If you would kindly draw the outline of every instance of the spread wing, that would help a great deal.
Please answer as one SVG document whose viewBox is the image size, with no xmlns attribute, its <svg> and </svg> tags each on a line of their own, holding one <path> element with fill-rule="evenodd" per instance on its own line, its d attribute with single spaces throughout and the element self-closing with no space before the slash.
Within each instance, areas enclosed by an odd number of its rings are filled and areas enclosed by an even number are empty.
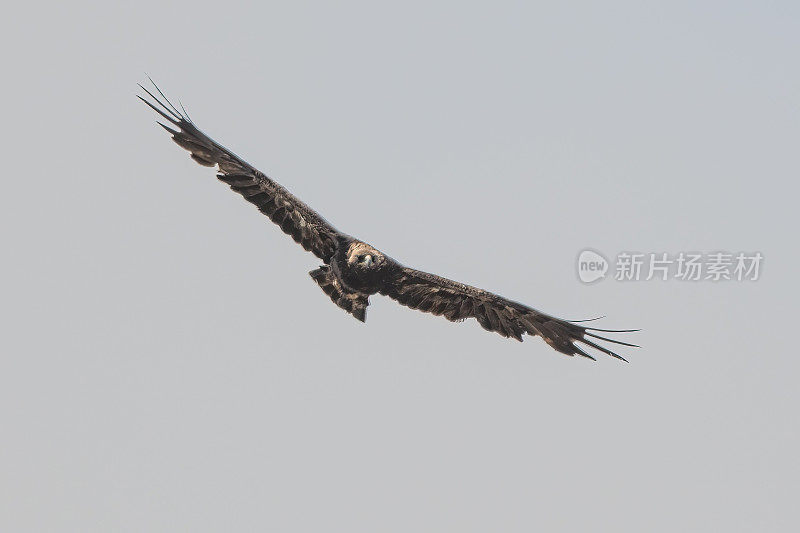
<svg viewBox="0 0 800 533">
<path fill-rule="evenodd" d="M 410 308 L 443 316 L 451 321 L 460 321 L 474 317 L 484 329 L 496 332 L 505 337 L 511 337 L 521 341 L 523 334 L 542 337 L 551 347 L 564 354 L 572 356 L 576 354 L 593 359 L 591 355 L 575 343 L 580 343 L 627 362 L 624 358 L 607 348 L 596 343 L 594 339 L 635 347 L 635 345 L 600 336 L 593 332 L 629 332 L 638 330 L 608 330 L 584 327 L 572 321 L 562 320 L 489 292 L 438 276 L 401 266 L 396 276 L 386 284 L 380 292 Z"/>
<path fill-rule="evenodd" d="M 157 122 L 169 132 L 176 143 L 190 152 L 193 159 L 203 166 L 217 166 L 219 173 L 217 177 L 255 206 L 307 250 L 311 252 L 328 264 L 336 248 L 336 237 L 339 232 L 318 214 L 280 185 L 210 138 L 196 127 L 185 112 L 181 113 L 153 83 L 154 87 L 161 99 L 144 87 L 139 85 L 153 101 L 137 96 L 176 128 Z"/>
</svg>

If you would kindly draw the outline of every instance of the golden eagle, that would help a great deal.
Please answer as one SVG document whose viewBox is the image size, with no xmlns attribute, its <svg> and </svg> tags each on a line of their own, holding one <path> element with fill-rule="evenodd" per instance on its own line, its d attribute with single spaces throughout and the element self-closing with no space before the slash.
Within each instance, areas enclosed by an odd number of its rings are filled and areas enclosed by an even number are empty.
<svg viewBox="0 0 800 533">
<path fill-rule="evenodd" d="M 611 350 L 596 343 L 594 339 L 635 347 L 636 345 L 599 336 L 595 332 L 629 332 L 638 330 L 611 330 L 586 327 L 572 321 L 560 319 L 487 291 L 404 266 L 372 246 L 339 231 L 313 210 L 272 179 L 214 141 L 196 127 L 185 111 L 179 111 L 153 82 L 154 88 L 160 98 L 143 86 L 138 85 L 152 100 L 136 95 L 174 127 L 158 122 L 171 136 L 176 143 L 191 153 L 191 158 L 204 166 L 216 166 L 219 172 L 217 178 L 254 205 L 297 242 L 325 263 L 309 274 L 334 303 L 361 321 L 365 321 L 369 296 L 378 293 L 389 297 L 410 308 L 442 316 L 454 322 L 475 318 L 484 329 L 522 341 L 524 334 L 539 336 L 560 353 L 594 358 L 576 343 L 580 343 L 621 360 L 626 360 Z"/>
</svg>

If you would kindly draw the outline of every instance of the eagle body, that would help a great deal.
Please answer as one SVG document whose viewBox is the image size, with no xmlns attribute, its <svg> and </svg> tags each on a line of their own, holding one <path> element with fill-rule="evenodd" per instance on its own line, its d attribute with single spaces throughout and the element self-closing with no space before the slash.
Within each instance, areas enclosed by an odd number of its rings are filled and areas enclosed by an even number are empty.
<svg viewBox="0 0 800 533">
<path fill-rule="evenodd" d="M 396 278 L 401 270 L 401 265 L 368 244 L 341 234 L 337 240 L 337 247 L 328 265 L 323 265 L 309 273 L 333 302 L 362 322 L 366 320 L 366 308 L 368 304 L 368 297 L 379 292 Z"/>
<path fill-rule="evenodd" d="M 305 249 L 321 260 L 323 264 L 309 273 L 311 277 L 336 305 L 360 321 L 365 322 L 369 297 L 378 294 L 388 297 L 407 307 L 440 316 L 456 323 L 473 317 L 485 329 L 522 342 L 524 335 L 538 336 L 557 351 L 566 355 L 580 355 L 594 360 L 585 350 L 586 346 L 619 359 L 625 360 L 609 348 L 596 343 L 595 339 L 627 346 L 636 345 L 600 336 L 596 332 L 625 332 L 637 330 L 611 330 L 586 327 L 574 321 L 563 320 L 490 292 L 436 275 L 406 267 L 371 245 L 341 232 L 279 184 L 209 137 L 195 126 L 186 113 L 178 110 L 153 83 L 160 98 L 144 87 L 140 86 L 152 100 L 138 97 L 171 124 L 158 123 L 169 132 L 177 144 L 190 152 L 192 159 L 204 166 L 215 166 L 218 170 L 217 178 L 256 207 Z"/>
<path fill-rule="evenodd" d="M 345 238 L 340 241 L 340 245 L 333 257 L 332 269 L 347 289 L 369 295 L 377 293 L 400 269 L 400 265 L 390 258 L 372 246 L 356 239 Z"/>
</svg>

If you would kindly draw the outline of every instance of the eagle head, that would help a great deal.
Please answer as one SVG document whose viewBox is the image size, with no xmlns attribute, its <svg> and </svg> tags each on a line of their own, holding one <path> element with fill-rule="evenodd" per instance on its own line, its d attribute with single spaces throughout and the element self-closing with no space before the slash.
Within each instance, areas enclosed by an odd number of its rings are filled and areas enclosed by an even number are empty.
<svg viewBox="0 0 800 533">
<path fill-rule="evenodd" d="M 381 267 L 385 262 L 385 256 L 379 251 L 373 247 L 363 242 L 355 242 L 350 245 L 347 254 L 347 262 L 348 266 L 361 270 L 371 270 Z"/>
</svg>

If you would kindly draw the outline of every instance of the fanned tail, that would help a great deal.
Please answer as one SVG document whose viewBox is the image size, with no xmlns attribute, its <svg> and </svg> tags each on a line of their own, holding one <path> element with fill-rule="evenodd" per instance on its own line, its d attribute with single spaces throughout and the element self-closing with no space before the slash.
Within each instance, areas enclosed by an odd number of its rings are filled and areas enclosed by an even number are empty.
<svg viewBox="0 0 800 533">
<path fill-rule="evenodd" d="M 331 299 L 335 304 L 349 313 L 362 322 L 365 322 L 366 314 L 366 309 L 369 304 L 368 299 L 368 295 L 356 292 L 351 292 L 344 288 L 339 281 L 328 265 L 324 265 L 319 268 L 310 272 L 310 276 L 315 280 L 320 287 Z"/>
</svg>

